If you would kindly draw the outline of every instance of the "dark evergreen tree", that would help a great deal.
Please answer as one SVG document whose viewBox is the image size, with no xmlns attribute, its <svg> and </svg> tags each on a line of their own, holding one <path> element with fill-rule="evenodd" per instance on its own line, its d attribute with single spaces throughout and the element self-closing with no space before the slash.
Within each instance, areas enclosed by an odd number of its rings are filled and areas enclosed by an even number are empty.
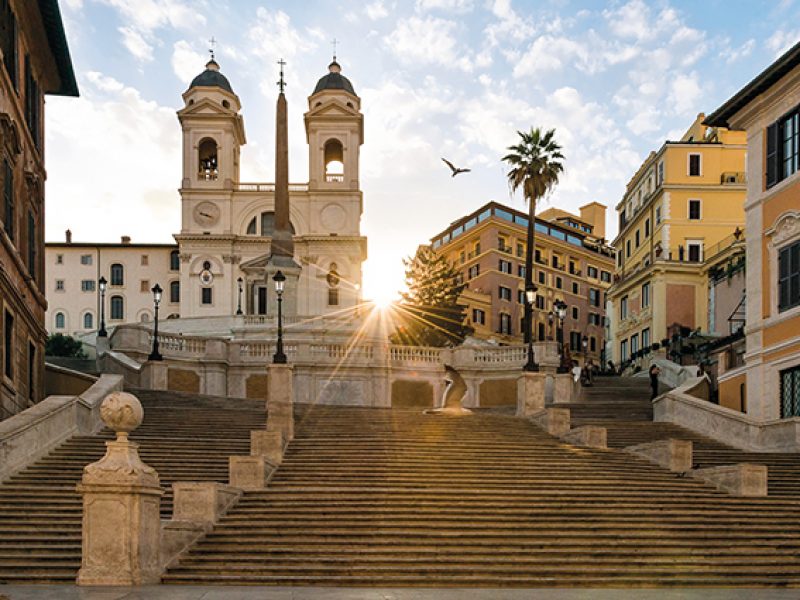
<svg viewBox="0 0 800 600">
<path fill-rule="evenodd" d="M 391 341 L 397 344 L 423 346 L 454 346 L 463 342 L 464 338 L 472 333 L 472 328 L 464 324 L 465 316 L 465 307 L 459 303 L 459 298 L 465 287 L 461 280 L 459 271 L 442 256 L 437 256 L 429 246 L 420 246 L 415 255 L 404 260 L 406 285 L 409 291 L 401 294 L 401 300 L 396 306 L 401 324 L 391 337 Z"/>
<path fill-rule="evenodd" d="M 82 342 L 71 337 L 57 333 L 48 337 L 46 341 L 45 352 L 46 356 L 61 357 L 67 357 L 83 359 L 88 358 L 82 347 Z"/>
</svg>

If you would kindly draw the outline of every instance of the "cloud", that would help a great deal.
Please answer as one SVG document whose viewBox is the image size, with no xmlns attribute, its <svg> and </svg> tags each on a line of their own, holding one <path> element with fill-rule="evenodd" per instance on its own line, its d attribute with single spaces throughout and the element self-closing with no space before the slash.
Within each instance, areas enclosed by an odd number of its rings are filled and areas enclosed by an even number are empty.
<svg viewBox="0 0 800 600">
<path fill-rule="evenodd" d="M 256 23 L 247 31 L 247 36 L 253 44 L 252 51 L 258 56 L 273 61 L 277 60 L 282 57 L 288 59 L 295 57 L 299 53 L 309 52 L 318 46 L 312 39 L 318 37 L 313 34 L 302 35 L 299 30 L 292 26 L 290 17 L 284 11 L 270 11 L 260 6 L 256 12 Z"/>
<path fill-rule="evenodd" d="M 671 83 L 671 91 L 669 95 L 668 102 L 673 107 L 675 112 L 682 115 L 689 115 L 698 112 L 698 108 L 701 103 L 702 89 L 699 83 L 697 73 L 693 73 L 686 75 L 678 75 Z"/>
<path fill-rule="evenodd" d="M 194 0 L 190 2 L 184 0 L 94 0 L 117 9 L 128 22 L 128 26 L 136 28 L 143 32 L 150 32 L 156 29 L 167 26 L 178 29 L 194 30 L 205 27 L 206 19 L 198 9 L 203 4 L 202 0 Z"/>
<path fill-rule="evenodd" d="M 384 4 L 383 0 L 376 0 L 376 1 L 366 5 L 365 8 L 365 12 L 369 19 L 373 20 L 378 20 L 386 17 L 389 13 Z"/>
<path fill-rule="evenodd" d="M 153 48 L 144 38 L 141 33 L 136 30 L 129 27 L 121 27 L 117 29 L 123 35 L 123 44 L 134 57 L 143 62 L 149 62 L 153 60 Z"/>
<path fill-rule="evenodd" d="M 188 85 L 191 80 L 202 71 L 203 65 L 207 62 L 207 57 L 193 50 L 190 44 L 184 40 L 179 40 L 173 44 L 173 52 L 171 60 L 173 71 L 180 81 Z"/>
<path fill-rule="evenodd" d="M 601 68 L 594 55 L 585 45 L 564 37 L 555 37 L 548 35 L 542 35 L 536 39 L 514 67 L 513 75 L 518 78 L 562 69 L 569 64 L 574 64 L 581 71 L 591 73 Z"/>
<path fill-rule="evenodd" d="M 780 56 L 800 41 L 800 29 L 790 30 L 792 31 L 782 30 L 778 30 L 766 40 L 766 47 L 771 50 L 776 58 Z"/>
<path fill-rule="evenodd" d="M 424 18 L 413 16 L 408 19 L 401 21 L 386 39 L 386 46 L 405 64 L 440 64 L 446 66 L 456 66 L 469 71 L 472 67 L 471 61 L 459 54 L 456 37 L 457 24 L 455 22 L 429 16 Z"/>
<path fill-rule="evenodd" d="M 470 12 L 474 9 L 474 4 L 473 0 L 416 0 L 416 11 L 423 12 L 434 10 L 440 10 L 452 13 L 462 14 Z"/>
</svg>

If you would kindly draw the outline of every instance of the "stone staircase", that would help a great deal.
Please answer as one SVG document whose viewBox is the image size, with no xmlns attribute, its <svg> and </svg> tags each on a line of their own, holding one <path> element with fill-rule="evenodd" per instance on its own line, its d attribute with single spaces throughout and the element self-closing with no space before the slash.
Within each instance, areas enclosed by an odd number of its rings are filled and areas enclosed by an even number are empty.
<svg viewBox="0 0 800 600">
<path fill-rule="evenodd" d="M 681 477 L 618 450 L 592 450 L 566 445 L 523 420 L 491 413 L 462 416 L 426 415 L 410 411 L 329 407 L 317 407 L 304 415 L 284 460 L 265 491 L 248 493 L 205 539 L 163 578 L 166 583 L 293 585 L 408 586 L 780 586 L 800 584 L 800 498 L 738 498 L 726 495 L 693 478 Z M 584 420 L 646 415 L 627 389 L 616 412 L 611 404 L 587 399 Z"/>
<path fill-rule="evenodd" d="M 74 437 L 44 458 L 0 485 L 0 583 L 36 582 L 41 583 L 74 582 L 81 561 L 81 536 L 82 500 L 76 489 L 84 466 L 101 458 L 105 452 L 105 441 L 115 438 L 111 432 L 105 431 L 98 435 Z M 135 391 L 145 410 L 145 422 L 130 437 L 140 444 L 141 458 L 158 471 L 165 494 L 162 499 L 162 517 L 169 518 L 172 510 L 171 482 L 181 480 L 228 482 L 228 455 L 249 453 L 249 430 L 265 426 L 263 402 L 231 400 L 174 393 L 165 394 L 148 391 Z"/>
</svg>

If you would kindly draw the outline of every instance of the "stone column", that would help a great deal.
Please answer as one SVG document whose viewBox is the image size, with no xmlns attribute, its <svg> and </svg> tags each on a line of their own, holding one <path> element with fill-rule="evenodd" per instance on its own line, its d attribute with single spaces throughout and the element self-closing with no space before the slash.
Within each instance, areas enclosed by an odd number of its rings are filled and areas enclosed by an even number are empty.
<svg viewBox="0 0 800 600">
<path fill-rule="evenodd" d="M 143 410 L 137 398 L 131 394 L 123 392 L 113 392 L 106 397 L 100 408 L 101 416 L 106 425 L 117 433 L 117 440 L 106 442 L 107 451 L 102 459 L 85 467 L 82 482 L 76 487 L 83 497 L 82 547 L 82 563 L 77 580 L 78 585 L 139 585 L 159 583 L 161 575 L 160 552 L 160 498 L 163 493 L 157 472 L 142 462 L 138 454 L 138 445 L 128 440 L 128 433 L 140 425 L 143 418 Z"/>
<path fill-rule="evenodd" d="M 294 438 L 293 391 L 293 366 L 286 364 L 278 364 L 270 363 L 268 367 L 268 372 L 267 431 L 281 431 L 286 444 Z"/>
<path fill-rule="evenodd" d="M 545 390 L 546 374 L 541 372 L 523 372 L 517 383 L 517 416 L 526 418 L 544 409 L 545 407 Z"/>
</svg>

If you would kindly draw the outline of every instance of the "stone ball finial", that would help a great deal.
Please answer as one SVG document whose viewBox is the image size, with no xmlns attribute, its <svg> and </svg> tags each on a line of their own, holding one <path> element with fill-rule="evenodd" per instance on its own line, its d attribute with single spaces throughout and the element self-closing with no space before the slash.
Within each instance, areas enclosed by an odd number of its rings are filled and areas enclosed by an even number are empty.
<svg viewBox="0 0 800 600">
<path fill-rule="evenodd" d="M 117 433 L 118 439 L 126 439 L 129 432 L 134 430 L 143 422 L 144 412 L 142 406 L 137 397 L 132 394 L 125 392 L 117 391 L 110 394 L 104 399 L 100 407 L 101 417 L 105 425 Z"/>
</svg>

